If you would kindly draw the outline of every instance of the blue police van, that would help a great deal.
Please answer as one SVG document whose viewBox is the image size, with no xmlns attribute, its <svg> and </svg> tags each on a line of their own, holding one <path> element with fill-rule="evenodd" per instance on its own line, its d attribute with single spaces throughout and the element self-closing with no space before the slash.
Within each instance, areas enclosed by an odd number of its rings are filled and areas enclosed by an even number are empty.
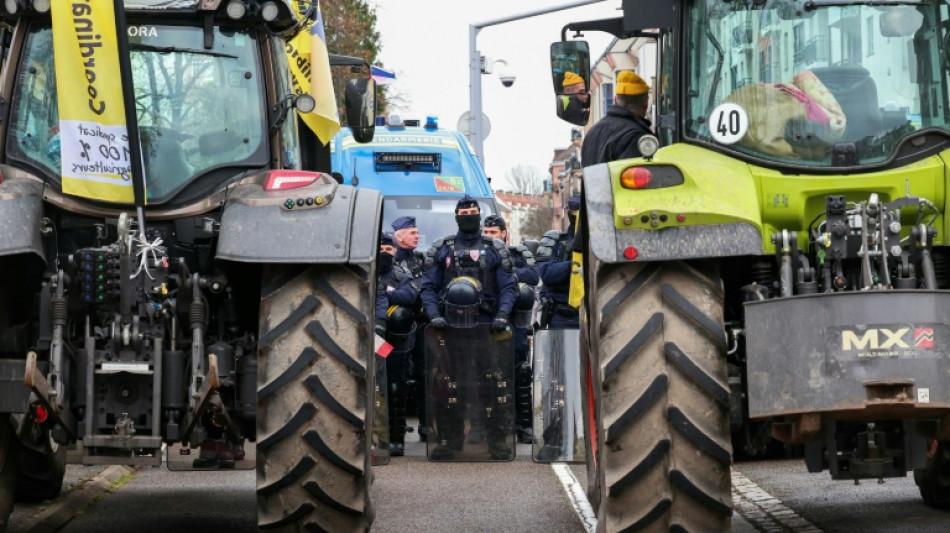
<svg viewBox="0 0 950 533">
<path fill-rule="evenodd" d="M 382 228 L 390 232 L 392 221 L 402 216 L 415 216 L 420 235 L 418 250 L 424 251 L 434 240 L 457 233 L 454 211 L 458 199 L 468 193 L 480 203 L 482 219 L 497 212 L 496 203 L 488 179 L 469 142 L 460 132 L 440 129 L 434 117 L 428 117 L 425 124 L 420 125 L 420 121 L 403 120 L 391 114 L 386 125 L 377 124 L 373 141 L 366 144 L 357 143 L 348 128 L 342 128 L 331 142 L 331 162 L 333 171 L 341 173 L 345 184 L 379 190 L 384 200 Z"/>
</svg>

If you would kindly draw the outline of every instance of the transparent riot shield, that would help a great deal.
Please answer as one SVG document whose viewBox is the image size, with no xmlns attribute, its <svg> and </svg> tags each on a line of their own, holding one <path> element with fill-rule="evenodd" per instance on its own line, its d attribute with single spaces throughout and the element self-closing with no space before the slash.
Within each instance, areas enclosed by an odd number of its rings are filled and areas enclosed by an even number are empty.
<svg viewBox="0 0 950 533">
<path fill-rule="evenodd" d="M 429 461 L 506 461 L 515 458 L 514 354 L 512 330 L 494 334 L 486 323 L 472 328 L 456 328 L 436 329 L 428 326 L 425 331 L 426 397 L 428 427 L 427 454 Z"/>
<path fill-rule="evenodd" d="M 389 441 L 388 386 L 386 359 L 376 354 L 374 417 L 373 422 L 371 464 L 375 466 L 389 464 L 390 460 Z"/>
<path fill-rule="evenodd" d="M 537 462 L 585 462 L 585 454 L 580 363 L 580 342 L 578 329 L 551 329 L 536 331 L 534 335 L 533 364 L 534 388 L 534 426 L 533 459 Z"/>
</svg>

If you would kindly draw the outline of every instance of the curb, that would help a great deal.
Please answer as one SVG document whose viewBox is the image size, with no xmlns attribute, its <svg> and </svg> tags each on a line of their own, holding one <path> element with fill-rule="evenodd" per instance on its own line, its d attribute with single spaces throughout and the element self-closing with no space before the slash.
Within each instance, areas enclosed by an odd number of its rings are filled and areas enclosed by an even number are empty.
<svg viewBox="0 0 950 533">
<path fill-rule="evenodd" d="M 125 466 L 114 465 L 109 467 L 82 483 L 64 497 L 54 502 L 51 506 L 30 518 L 25 524 L 22 531 L 26 533 L 51 533 L 57 531 L 96 501 L 102 494 L 106 493 L 115 482 L 125 476 L 132 474 L 134 470 Z"/>
</svg>

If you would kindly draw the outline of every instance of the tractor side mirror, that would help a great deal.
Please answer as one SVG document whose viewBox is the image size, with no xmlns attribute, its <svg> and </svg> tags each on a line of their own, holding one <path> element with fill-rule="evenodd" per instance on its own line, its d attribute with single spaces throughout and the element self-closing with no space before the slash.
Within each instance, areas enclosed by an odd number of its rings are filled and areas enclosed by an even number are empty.
<svg viewBox="0 0 950 533">
<path fill-rule="evenodd" d="M 376 104 L 376 81 L 370 78 L 354 78 L 347 81 L 344 88 L 344 101 L 346 119 L 355 140 L 360 143 L 366 143 L 371 142 L 374 136 L 375 128 Z"/>
<path fill-rule="evenodd" d="M 560 95 L 556 96 L 556 113 L 559 118 L 569 123 L 579 126 L 585 126 L 589 123 L 590 103 L 590 94 L 585 92 L 580 94 Z"/>
<path fill-rule="evenodd" d="M 562 41 L 551 44 L 551 71 L 554 88 L 556 95 L 586 93 L 590 83 L 590 55 L 588 43 L 584 41 Z"/>
</svg>

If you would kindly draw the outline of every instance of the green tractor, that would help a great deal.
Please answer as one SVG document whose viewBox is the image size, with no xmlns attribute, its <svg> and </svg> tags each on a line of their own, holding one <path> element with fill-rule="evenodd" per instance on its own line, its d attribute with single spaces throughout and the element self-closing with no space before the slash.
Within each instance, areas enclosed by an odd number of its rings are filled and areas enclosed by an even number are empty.
<svg viewBox="0 0 950 533">
<path fill-rule="evenodd" d="M 370 464 L 374 371 L 371 315 L 375 300 L 375 267 L 382 200 L 377 191 L 355 189 L 330 176 L 329 148 L 303 123 L 316 104 L 332 99 L 326 90 L 304 95 L 291 72 L 312 64 L 290 54 L 290 44 L 317 17 L 316 3 L 285 0 L 98 0 L 72 3 L 44 0 L 11 0 L 0 4 L 0 401 L 0 530 L 4 530 L 14 501 L 54 499 L 61 491 L 67 458 L 88 465 L 126 465 L 214 471 L 256 468 L 258 525 L 269 531 L 367 531 L 373 519 Z M 127 135 L 130 152 L 141 151 L 146 203 L 104 199 L 71 194 L 64 183 L 80 169 L 104 169 L 96 182 L 125 187 L 110 168 L 136 168 L 136 156 L 118 149 Z M 376 89 L 365 68 L 363 77 L 346 82 L 346 116 L 360 143 L 372 139 Z M 113 109 L 123 103 L 101 97 L 119 79 L 103 72 L 127 58 L 126 108 L 118 135 L 114 125 L 69 119 L 68 108 Z M 85 68 L 83 84 L 59 73 L 69 66 Z M 354 68 L 363 61 L 338 56 L 333 63 Z M 105 44 L 126 41 L 110 59 Z M 116 5 L 113 24 L 101 15 Z"/>
<path fill-rule="evenodd" d="M 770 439 L 801 446 L 808 470 L 854 481 L 913 475 L 928 506 L 950 508 L 950 251 L 946 216 L 950 139 L 950 4 L 936 0 L 871 1 L 781 0 L 624 0 L 621 18 L 568 24 L 552 48 L 552 72 L 561 110 L 579 106 L 558 85 L 567 71 L 589 74 L 586 42 L 565 40 L 568 31 L 606 31 L 620 38 L 643 38 L 656 44 L 655 73 L 655 135 L 640 141 L 642 157 L 584 167 L 582 350 L 588 370 L 586 393 L 589 498 L 598 516 L 598 531 L 652 530 L 729 531 L 732 509 L 730 467 L 734 454 L 756 453 Z"/>
</svg>

